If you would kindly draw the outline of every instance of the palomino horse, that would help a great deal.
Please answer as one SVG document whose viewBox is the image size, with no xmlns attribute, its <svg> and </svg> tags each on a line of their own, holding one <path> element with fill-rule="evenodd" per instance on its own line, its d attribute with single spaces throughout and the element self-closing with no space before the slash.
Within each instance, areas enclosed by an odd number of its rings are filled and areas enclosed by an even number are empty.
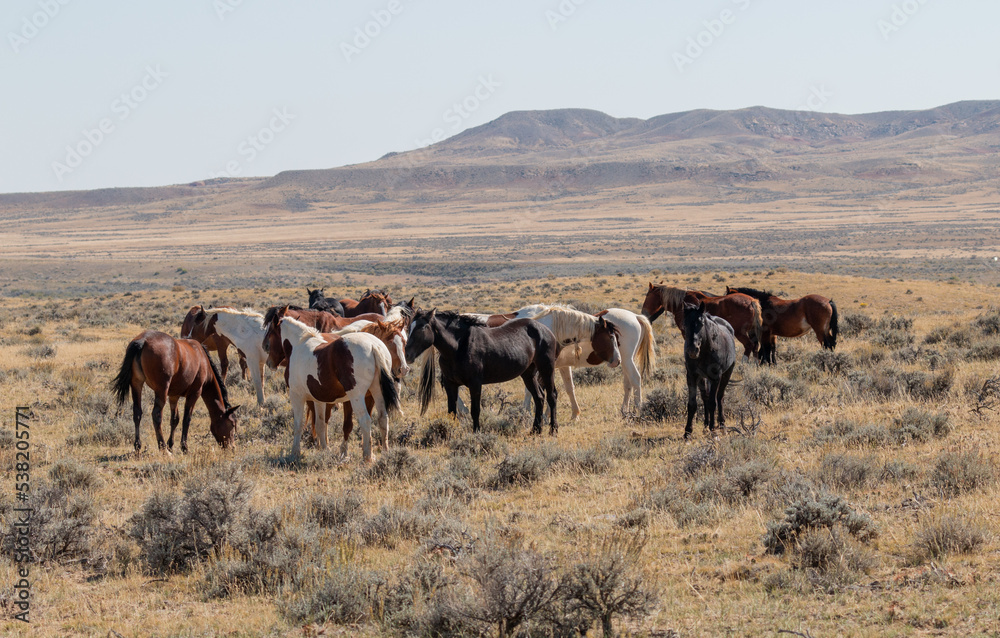
<svg viewBox="0 0 1000 638">
<path fill-rule="evenodd" d="M 264 405 L 263 377 L 266 355 L 261 345 L 264 334 L 264 315 L 247 308 L 240 310 L 224 307 L 200 310 L 196 316 L 190 333 L 181 333 L 182 338 L 189 338 L 192 333 L 203 334 L 208 338 L 225 339 L 235 345 L 245 359 L 255 391 L 258 405 Z"/>
<path fill-rule="evenodd" d="M 678 289 L 661 284 L 657 285 L 650 283 L 642 308 L 642 314 L 653 321 L 665 311 L 673 314 L 677 326 L 683 334 L 684 330 L 683 316 L 685 304 L 697 305 L 704 302 L 709 313 L 726 320 L 734 330 L 735 337 L 744 347 L 744 356 L 749 358 L 758 351 L 761 340 L 761 305 L 757 300 L 747 295 L 738 293 L 721 296 L 714 296 L 701 291 Z"/>
<path fill-rule="evenodd" d="M 448 414 L 456 414 L 459 386 L 467 386 L 470 390 L 473 431 L 479 431 L 482 387 L 488 384 L 502 383 L 520 376 L 535 402 L 535 414 L 532 432 L 540 434 L 543 410 L 542 393 L 544 389 L 550 414 L 550 435 L 558 431 L 556 415 L 556 392 L 554 374 L 558 349 L 556 338 L 548 328 L 530 319 L 515 320 L 495 328 L 485 327 L 477 321 L 455 313 L 432 310 L 417 312 L 410 326 L 406 351 L 407 360 L 411 362 L 428 350 L 420 382 L 421 413 L 425 412 L 432 398 L 436 381 L 436 358 L 432 348 L 440 352 L 441 377 L 448 399 Z"/>
<path fill-rule="evenodd" d="M 385 315 L 378 313 L 367 313 L 349 317 L 339 317 L 325 311 L 305 309 L 292 305 L 269 307 L 264 316 L 265 325 L 276 324 L 283 317 L 287 316 L 295 319 L 323 333 L 334 333 L 357 321 L 370 321 L 385 320 Z"/>
<path fill-rule="evenodd" d="M 762 345 L 759 355 L 761 362 L 774 364 L 777 337 L 795 338 L 807 333 L 810 329 L 814 332 L 820 344 L 826 349 L 835 350 L 838 333 L 838 310 L 833 301 L 817 294 L 810 294 L 794 300 L 786 300 L 775 296 L 769 292 L 744 287 L 732 288 L 727 287 L 727 293 L 738 292 L 751 296 L 760 302 L 762 309 Z"/>
<path fill-rule="evenodd" d="M 339 300 L 343 307 L 345 317 L 352 317 L 366 313 L 377 313 L 385 316 L 393 305 L 392 300 L 388 294 L 381 290 L 375 289 L 374 290 L 368 289 L 361 297 L 358 301 L 348 298 L 344 298 Z"/>
<path fill-rule="evenodd" d="M 700 388 L 703 403 L 705 426 L 714 434 L 716 413 L 720 427 L 725 433 L 725 420 L 723 406 L 724 394 L 735 366 L 736 354 L 733 339 L 735 335 L 731 325 L 722 318 L 713 316 L 707 310 L 707 304 L 703 302 L 697 306 L 686 304 L 683 316 L 684 328 L 684 354 L 688 391 L 687 421 L 684 436 L 685 440 L 691 437 L 693 420 L 697 410 L 697 393 Z"/>
<path fill-rule="evenodd" d="M 285 375 L 294 417 L 292 456 L 299 457 L 302 426 L 307 402 L 314 402 L 317 438 L 320 449 L 327 449 L 326 404 L 349 402 L 357 415 L 362 435 L 363 461 L 370 462 L 372 457 L 371 444 L 372 418 L 364 400 L 369 393 L 379 413 L 378 422 L 382 450 L 386 450 L 388 442 L 388 411 L 399 411 L 399 396 L 391 374 L 391 355 L 383 342 L 373 335 L 361 332 L 350 333 L 340 337 L 325 335 L 290 317 L 284 317 L 274 326 L 269 325 L 264 347 L 269 353 L 268 363 L 273 369 L 280 360 L 288 362 Z M 346 456 L 347 438 L 341 445 L 341 456 Z"/>
<path fill-rule="evenodd" d="M 344 309 L 340 301 L 333 297 L 326 297 L 322 288 L 311 290 L 307 287 L 306 289 L 309 301 L 309 309 L 326 311 L 344 317 Z"/>
<path fill-rule="evenodd" d="M 204 401 L 210 417 L 210 430 L 219 444 L 224 448 L 234 445 L 237 422 L 234 414 L 239 406 L 229 406 L 227 393 L 220 373 L 201 343 L 188 339 L 176 339 L 164 333 L 148 330 L 135 337 L 128 345 L 118 374 L 112 383 L 112 390 L 120 407 L 131 392 L 135 430 L 134 446 L 136 451 L 141 450 L 139 427 L 142 415 L 142 385 L 149 385 L 155 394 L 152 418 L 159 449 L 172 450 L 175 429 L 178 423 L 177 404 L 181 397 L 185 398 L 180 450 L 187 452 L 187 437 L 193 410 L 199 397 Z M 162 434 L 161 423 L 163 407 L 169 401 L 170 407 L 170 435 L 165 444 Z"/>
<path fill-rule="evenodd" d="M 216 351 L 218 354 L 223 378 L 227 376 L 229 363 L 228 358 L 228 348 L 233 343 L 220 335 L 208 336 L 204 334 L 204 307 L 199 305 L 190 308 L 182 323 L 181 332 L 182 338 L 191 338 L 203 343 L 208 351 Z M 237 350 L 243 379 L 248 379 L 247 361 L 243 352 Z"/>
</svg>

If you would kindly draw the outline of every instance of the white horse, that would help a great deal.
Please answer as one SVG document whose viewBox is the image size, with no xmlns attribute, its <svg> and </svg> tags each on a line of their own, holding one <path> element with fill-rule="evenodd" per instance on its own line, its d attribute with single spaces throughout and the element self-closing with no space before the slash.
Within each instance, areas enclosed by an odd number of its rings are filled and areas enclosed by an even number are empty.
<svg viewBox="0 0 1000 638">
<path fill-rule="evenodd" d="M 598 364 L 588 362 L 590 343 L 586 330 L 601 317 L 618 328 L 624 386 L 624 398 L 621 409 L 623 414 L 628 412 L 631 398 L 633 409 L 638 410 L 642 400 L 642 379 L 655 365 L 656 356 L 654 338 L 649 320 L 645 317 L 624 309 L 609 309 L 592 316 L 566 306 L 537 304 L 522 308 L 515 313 L 516 318 L 531 318 L 544 324 L 552 330 L 560 344 L 564 345 L 557 362 L 572 409 L 572 419 L 577 418 L 580 413 L 572 377 L 572 367 L 591 367 Z M 567 343 L 577 344 L 568 348 Z"/>
<path fill-rule="evenodd" d="M 399 396 L 391 374 L 391 356 L 389 350 L 379 338 L 364 332 L 349 333 L 339 338 L 325 335 L 290 317 L 285 317 L 279 322 L 280 341 L 286 348 L 289 397 L 292 407 L 294 423 L 292 457 L 300 456 L 301 431 L 307 401 L 315 404 L 316 431 L 320 450 L 328 447 L 326 415 L 326 404 L 350 402 L 362 433 L 363 461 L 370 462 L 372 457 L 371 442 L 371 428 L 373 421 L 365 403 L 365 395 L 371 393 L 378 411 L 378 424 L 383 452 L 387 449 L 388 435 L 388 411 L 399 412 Z M 341 444 L 341 456 L 345 458 L 347 451 L 347 440 Z"/>
<path fill-rule="evenodd" d="M 249 308 L 238 310 L 230 308 L 211 308 L 204 311 L 204 317 L 198 316 L 198 322 L 204 325 L 204 335 L 209 336 L 217 334 L 229 339 L 246 358 L 248 371 L 255 389 L 258 406 L 264 404 L 263 378 L 264 367 L 267 356 L 262 347 L 261 343 L 265 333 L 263 315 Z M 180 335 L 188 339 L 191 335 Z"/>
</svg>

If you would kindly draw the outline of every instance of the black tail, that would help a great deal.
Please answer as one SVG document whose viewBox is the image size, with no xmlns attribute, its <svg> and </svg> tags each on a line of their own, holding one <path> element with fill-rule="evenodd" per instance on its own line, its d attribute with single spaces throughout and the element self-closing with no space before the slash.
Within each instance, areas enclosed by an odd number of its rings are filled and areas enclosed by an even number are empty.
<svg viewBox="0 0 1000 638">
<path fill-rule="evenodd" d="M 130 342 L 126 349 L 125 355 L 119 371 L 117 375 L 113 380 L 111 384 L 111 389 L 116 400 L 119 406 L 123 404 L 130 393 L 133 375 L 133 364 L 135 360 L 141 353 L 145 341 L 140 339 Z"/>
<path fill-rule="evenodd" d="M 418 392 L 420 396 L 421 406 L 421 415 L 424 415 L 433 397 L 436 383 L 436 350 L 432 347 L 427 349 L 425 356 L 425 360 L 421 375 Z"/>
<path fill-rule="evenodd" d="M 831 318 L 829 324 L 829 334 L 824 338 L 823 347 L 827 349 L 834 350 L 837 343 L 837 338 L 839 330 L 838 325 L 838 311 L 835 303 L 830 299 L 830 304 L 832 311 Z"/>
<path fill-rule="evenodd" d="M 231 407 L 229 401 L 228 392 L 219 368 L 213 359 L 210 357 L 206 346 L 202 344 L 203 350 L 210 364 L 214 376 L 219 385 L 220 393 L 222 397 L 224 405 L 227 410 Z"/>
<path fill-rule="evenodd" d="M 400 399 L 396 385 L 390 373 L 386 369 L 381 369 L 379 373 L 381 377 L 379 381 L 386 412 L 387 415 L 393 412 L 401 412 Z"/>
</svg>

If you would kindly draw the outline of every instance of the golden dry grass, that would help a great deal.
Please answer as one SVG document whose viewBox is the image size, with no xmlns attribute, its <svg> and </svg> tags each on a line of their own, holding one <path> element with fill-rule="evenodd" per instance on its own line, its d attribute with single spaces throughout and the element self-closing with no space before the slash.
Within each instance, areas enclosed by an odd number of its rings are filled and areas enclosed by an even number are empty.
<svg viewBox="0 0 1000 638">
<path fill-rule="evenodd" d="M 950 386 L 936 399 L 898 393 L 876 399 L 843 374 L 819 372 L 809 365 L 820 346 L 811 337 L 779 342 L 779 366 L 765 372 L 741 363 L 730 396 L 730 409 L 746 404 L 750 381 L 768 373 L 790 382 L 801 394 L 760 411 L 763 425 L 756 437 L 768 451 L 760 458 L 774 470 L 798 475 L 839 495 L 872 518 L 880 534 L 868 547 L 872 564 L 831 585 L 791 566 L 789 558 L 765 554 L 762 539 L 768 522 L 780 520 L 784 504 L 771 497 L 768 487 L 736 503 L 707 498 L 701 515 L 685 526 L 669 511 L 651 511 L 641 574 L 660 596 L 651 615 L 619 626 L 625 634 L 662 636 L 672 629 L 682 636 L 773 635 L 780 628 L 818 636 L 998 635 L 1000 622 L 997 460 L 999 416 L 970 414 L 969 390 L 997 371 L 995 360 L 972 360 L 933 344 L 904 362 L 864 336 L 841 338 L 840 347 L 857 371 L 952 371 Z M 180 490 L 185 481 L 219 464 L 237 463 L 254 482 L 253 506 L 284 509 L 290 522 L 312 494 L 359 490 L 369 515 L 385 504 L 410 509 L 425 495 L 425 481 L 446 470 L 451 454 L 448 444 L 407 448 L 422 463 L 423 475 L 401 482 L 358 482 L 360 443 L 354 439 L 345 465 L 328 460 L 333 453 L 306 448 L 301 466 L 283 463 L 292 435 L 286 430 L 272 442 L 244 437 L 235 453 L 221 452 L 207 436 L 207 417 L 203 405 L 194 413 L 189 454 L 167 457 L 153 450 L 147 403 L 141 432 L 147 452 L 135 457 L 127 440 L 114 447 L 70 443 L 89 427 L 78 420 L 80 405 L 105 390 L 130 337 L 149 326 L 175 334 L 192 297 L 186 292 L 156 291 L 58 302 L 5 299 L 0 346 L 4 375 L 0 410 L 9 429 L 15 405 L 32 405 L 32 482 L 41 485 L 55 461 L 71 456 L 96 471 L 102 482 L 93 492 L 103 552 L 153 493 Z M 607 467 L 593 472 L 561 464 L 532 483 L 494 490 L 486 486 L 502 456 L 475 459 L 483 484 L 469 505 L 448 513 L 474 534 L 497 525 L 552 554 L 568 558 L 587 535 L 609 533 L 620 518 L 663 487 L 690 490 L 699 477 L 687 478 L 680 467 L 709 438 L 697 426 L 693 443 L 682 442 L 683 414 L 659 423 L 623 418 L 618 412 L 622 389 L 618 371 L 606 382 L 576 387 L 583 414 L 576 422 L 563 422 L 556 440 L 530 438 L 526 429 L 499 439 L 512 455 L 543 445 L 582 451 L 618 440 L 652 442 L 634 458 L 611 458 Z M 12 636 L 175 636 L 308 635 L 285 616 L 286 595 L 208 597 L 210 560 L 162 579 L 134 563 L 121 575 L 100 576 L 80 563 L 34 565 L 32 626 L 4 619 L 0 631 Z M 972 285 L 759 271 L 755 273 L 717 272 L 667 279 L 671 283 L 721 291 L 726 283 L 772 288 L 796 296 L 814 291 L 836 300 L 842 314 L 912 317 L 916 347 L 935 327 L 969 323 L 995 303 L 995 294 Z M 525 282 L 399 291 L 426 307 L 506 311 L 531 302 L 577 300 L 638 310 L 649 277 L 553 278 Z M 951 431 L 944 439 L 850 450 L 840 441 L 816 444 L 813 433 L 839 419 L 886 425 L 910 406 L 948 414 Z M 947 555 L 932 562 L 910 560 L 915 537 L 927 523 L 952 514 L 964 516 L 988 530 L 986 542 L 973 553 Z M 939 492 L 931 474 L 941 451 L 978 451 L 994 463 L 993 482 L 957 497 Z M 894 459 L 914 466 L 914 474 L 903 479 L 879 479 L 862 486 L 834 486 L 819 472 L 826 454 L 866 456 L 880 466 Z M 393 577 L 428 551 L 419 538 L 398 540 L 394 548 L 363 545 L 350 549 L 357 564 Z M 645 383 L 644 392 L 681 385 L 680 339 L 675 328 L 661 319 L 656 323 L 661 373 Z M 199 296 L 255 305 L 300 299 L 301 290 L 203 291 Z M 410 390 L 404 397 L 405 417 L 390 422 L 390 436 L 411 427 L 418 438 L 430 420 L 445 416 L 442 397 L 423 419 Z M 233 403 L 243 403 L 246 435 L 258 432 L 262 416 L 247 382 L 231 384 Z M 327 627 L 327 635 L 388 635 L 392 629 L 376 624 Z M 2 493 L 7 500 L 13 492 L 12 452 L 3 450 Z M 14 581 L 14 567 L 7 556 L 0 560 L 0 588 Z M 516 382 L 500 389 L 519 403 L 523 391 Z M 926 510 L 903 506 L 915 494 L 931 504 Z M 54 346 L 57 356 L 39 359 L 35 347 Z M 931 370 L 929 349 L 941 350 L 942 360 Z M 452 428 L 451 438 L 470 430 L 465 420 Z M 267 393 L 276 395 L 277 377 L 270 378 Z M 567 400 L 560 396 L 559 412 L 569 414 Z M 884 358 L 873 365 L 873 351 Z"/>
</svg>

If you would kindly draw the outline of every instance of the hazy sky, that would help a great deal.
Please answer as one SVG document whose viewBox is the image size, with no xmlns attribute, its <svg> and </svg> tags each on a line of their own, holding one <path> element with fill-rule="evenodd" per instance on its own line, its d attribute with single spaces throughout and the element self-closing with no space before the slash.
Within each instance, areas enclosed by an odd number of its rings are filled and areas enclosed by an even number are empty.
<svg viewBox="0 0 1000 638">
<path fill-rule="evenodd" d="M 222 174 L 271 175 L 286 169 L 325 168 L 373 160 L 390 151 L 401 151 L 488 121 L 512 110 L 585 107 L 622 117 L 645 117 L 698 108 L 730 109 L 755 105 L 849 113 L 932 107 L 960 100 L 996 98 L 1000 63 L 1000 2 L 984 0 L 841 0 L 832 3 L 809 0 L 534 0 L 273 0 L 172 0 L 168 3 L 107 0 L 4 0 L 0 62 L 3 88 L 0 193 L 182 183 Z"/>
</svg>

